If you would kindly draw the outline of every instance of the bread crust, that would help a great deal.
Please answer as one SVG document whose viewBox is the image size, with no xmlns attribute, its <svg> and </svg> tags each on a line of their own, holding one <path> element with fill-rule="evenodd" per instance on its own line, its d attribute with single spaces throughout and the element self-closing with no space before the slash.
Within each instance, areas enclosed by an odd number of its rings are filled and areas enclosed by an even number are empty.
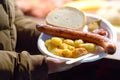
<svg viewBox="0 0 120 80">
<path fill-rule="evenodd" d="M 84 12 L 81 11 L 75 8 L 71 7 L 60 7 L 62 8 L 58 8 L 50 12 L 46 17 L 46 19 L 45 19 L 47 24 L 56 26 L 57 27 L 62 27 L 74 29 L 80 30 L 83 29 L 84 25 L 85 26 L 86 21 L 86 17 L 84 13 Z"/>
</svg>

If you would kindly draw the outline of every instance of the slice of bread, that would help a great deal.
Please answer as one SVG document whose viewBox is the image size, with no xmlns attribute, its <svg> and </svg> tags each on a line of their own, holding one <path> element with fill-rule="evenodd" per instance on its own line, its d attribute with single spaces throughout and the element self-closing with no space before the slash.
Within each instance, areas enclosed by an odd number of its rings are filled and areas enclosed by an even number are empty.
<svg viewBox="0 0 120 80">
<path fill-rule="evenodd" d="M 53 26 L 61 27 L 75 29 L 79 30 L 83 28 L 86 22 L 86 18 L 84 12 L 81 11 L 75 8 L 71 7 L 60 7 L 62 8 L 58 8 L 50 12 L 46 17 L 46 23 Z"/>
</svg>

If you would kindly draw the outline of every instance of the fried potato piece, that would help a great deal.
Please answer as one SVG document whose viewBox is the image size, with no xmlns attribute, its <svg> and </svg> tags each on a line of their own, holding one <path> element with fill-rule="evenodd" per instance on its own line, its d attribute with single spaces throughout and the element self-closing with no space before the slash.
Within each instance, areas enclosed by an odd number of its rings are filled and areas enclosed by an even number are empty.
<svg viewBox="0 0 120 80">
<path fill-rule="evenodd" d="M 101 21 L 102 20 L 94 20 L 96 21 L 92 21 L 92 22 L 88 24 L 88 31 L 93 31 L 99 28 Z"/>
</svg>

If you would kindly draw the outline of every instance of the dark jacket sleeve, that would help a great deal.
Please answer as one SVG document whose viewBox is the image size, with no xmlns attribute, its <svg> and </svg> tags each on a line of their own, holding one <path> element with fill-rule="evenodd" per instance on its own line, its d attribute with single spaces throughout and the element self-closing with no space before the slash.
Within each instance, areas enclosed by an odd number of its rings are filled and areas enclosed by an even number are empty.
<svg viewBox="0 0 120 80">
<path fill-rule="evenodd" d="M 41 56 L 42 62 L 41 60 L 41 64 L 42 65 L 38 66 L 38 68 L 32 71 L 31 72 L 32 68 L 32 62 L 30 56 L 28 52 L 24 51 L 23 52 L 19 54 L 15 52 L 5 51 L 0 51 L 0 80 L 46 80 L 47 78 L 47 67 L 46 63 L 45 58 L 44 56 Z M 46 70 L 43 69 L 46 68 Z M 36 74 L 37 73 L 39 74 Z"/>
<path fill-rule="evenodd" d="M 32 51 L 34 55 L 35 54 L 40 53 L 40 52 L 37 47 L 37 40 L 40 34 L 41 33 L 37 31 L 36 28 L 37 21 L 35 21 L 30 18 L 24 16 L 24 15 L 21 11 L 16 5 L 15 8 L 15 24 L 17 31 L 17 49 L 26 50 L 30 53 L 27 53 L 27 55 L 30 54 L 32 54 Z M 36 67 L 34 71 L 30 72 L 30 75 L 28 71 L 29 71 L 29 57 L 24 54 L 26 53 L 24 50 L 24 53 L 23 51 L 21 55 L 20 53 L 21 61 L 24 65 L 25 63 L 25 69 L 23 68 L 24 66 L 21 66 L 17 69 L 21 68 L 20 69 L 22 68 L 24 72 L 20 73 L 22 72 L 16 72 L 20 74 L 18 75 L 24 74 L 26 74 L 22 76 L 23 77 L 27 80 L 26 77 L 26 76 L 30 76 L 28 78 L 32 77 L 31 78 L 31 80 L 46 80 L 47 78 L 48 70 L 47 65 L 45 61 L 46 59 L 45 57 L 41 55 L 40 59 L 39 57 L 40 65 Z M 21 78 L 21 75 L 20 77 L 18 78 Z M 24 79 L 20 79 L 22 80 L 24 80 Z"/>
<path fill-rule="evenodd" d="M 16 17 L 15 15 L 15 25 L 17 29 L 17 48 L 20 49 L 22 48 L 28 50 L 33 50 L 33 51 L 37 50 L 37 40 L 40 34 L 40 32 L 36 30 L 36 27 L 37 21 L 34 20 L 29 17 L 26 17 L 22 12 L 20 9 L 18 9 L 17 5 L 15 8 L 16 13 L 15 11 L 15 13 Z"/>
</svg>

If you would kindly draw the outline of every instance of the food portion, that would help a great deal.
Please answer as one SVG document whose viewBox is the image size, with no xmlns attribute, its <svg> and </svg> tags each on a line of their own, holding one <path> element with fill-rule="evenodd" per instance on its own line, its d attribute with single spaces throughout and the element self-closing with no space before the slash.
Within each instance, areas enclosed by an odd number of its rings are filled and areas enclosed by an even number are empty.
<svg viewBox="0 0 120 80">
<path fill-rule="evenodd" d="M 75 29 L 80 30 L 84 27 L 86 22 L 86 18 L 84 12 L 78 10 L 72 7 L 60 7 L 62 8 L 58 8 L 52 11 L 47 15 L 45 21 L 46 19 L 46 23 L 50 25 L 54 25 L 58 27 L 61 27 Z"/>
<path fill-rule="evenodd" d="M 101 21 L 102 20 L 93 20 L 95 21 L 91 21 L 88 25 L 88 31 L 90 31 L 90 32 L 95 30 L 99 28 Z"/>
<path fill-rule="evenodd" d="M 64 6 L 73 7 L 85 12 L 90 13 L 94 13 L 98 10 L 104 5 L 105 5 L 107 1 L 105 0 L 74 0 L 76 1 L 69 2 L 65 4 L 64 5 Z"/>
<path fill-rule="evenodd" d="M 100 46 L 104 51 L 105 52 L 109 54 L 114 54 L 116 51 L 116 47 L 113 41 L 110 40 L 110 32 L 109 34 L 105 28 L 104 29 L 105 24 L 101 19 L 97 19 L 91 18 L 87 16 L 81 11 L 75 8 L 69 7 L 61 7 L 63 8 L 56 9 L 51 12 L 50 13 L 46 18 L 46 24 L 37 24 L 36 27 L 38 31 L 43 32 L 47 34 L 52 36 L 52 38 L 46 41 L 45 42 L 47 49 L 51 52 L 59 56 L 65 57 L 72 58 L 78 57 L 86 54 L 90 52 L 94 53 L 96 49 L 96 46 Z M 101 23 L 104 24 L 101 29 Z M 73 26 L 75 25 L 79 25 L 77 27 Z M 84 31 L 85 29 L 83 28 L 86 28 L 86 31 Z M 71 21 L 71 23 L 68 22 Z M 80 41 L 81 40 L 83 41 Z"/>
<path fill-rule="evenodd" d="M 80 39 L 75 40 L 62 38 L 60 37 L 53 37 L 45 41 L 45 46 L 47 47 L 48 51 L 49 51 L 54 54 L 58 56 L 69 58 L 75 58 L 85 55 L 89 52 L 95 52 L 96 48 L 96 45 L 92 43 L 86 43 L 82 40 Z"/>
<path fill-rule="evenodd" d="M 35 26 L 37 27 L 37 31 L 38 30 L 41 32 L 43 32 L 50 35 L 55 36 L 66 38 L 76 40 L 77 39 L 81 39 L 86 42 L 90 42 L 98 45 L 104 48 L 105 52 L 109 54 L 114 54 L 116 50 L 116 46 L 115 45 L 109 38 L 102 36 L 98 34 L 96 34 L 89 32 L 86 33 L 82 31 L 75 30 L 58 27 L 54 27 L 49 25 L 44 24 L 46 25 L 42 24 L 44 25 L 39 25 Z"/>
</svg>

